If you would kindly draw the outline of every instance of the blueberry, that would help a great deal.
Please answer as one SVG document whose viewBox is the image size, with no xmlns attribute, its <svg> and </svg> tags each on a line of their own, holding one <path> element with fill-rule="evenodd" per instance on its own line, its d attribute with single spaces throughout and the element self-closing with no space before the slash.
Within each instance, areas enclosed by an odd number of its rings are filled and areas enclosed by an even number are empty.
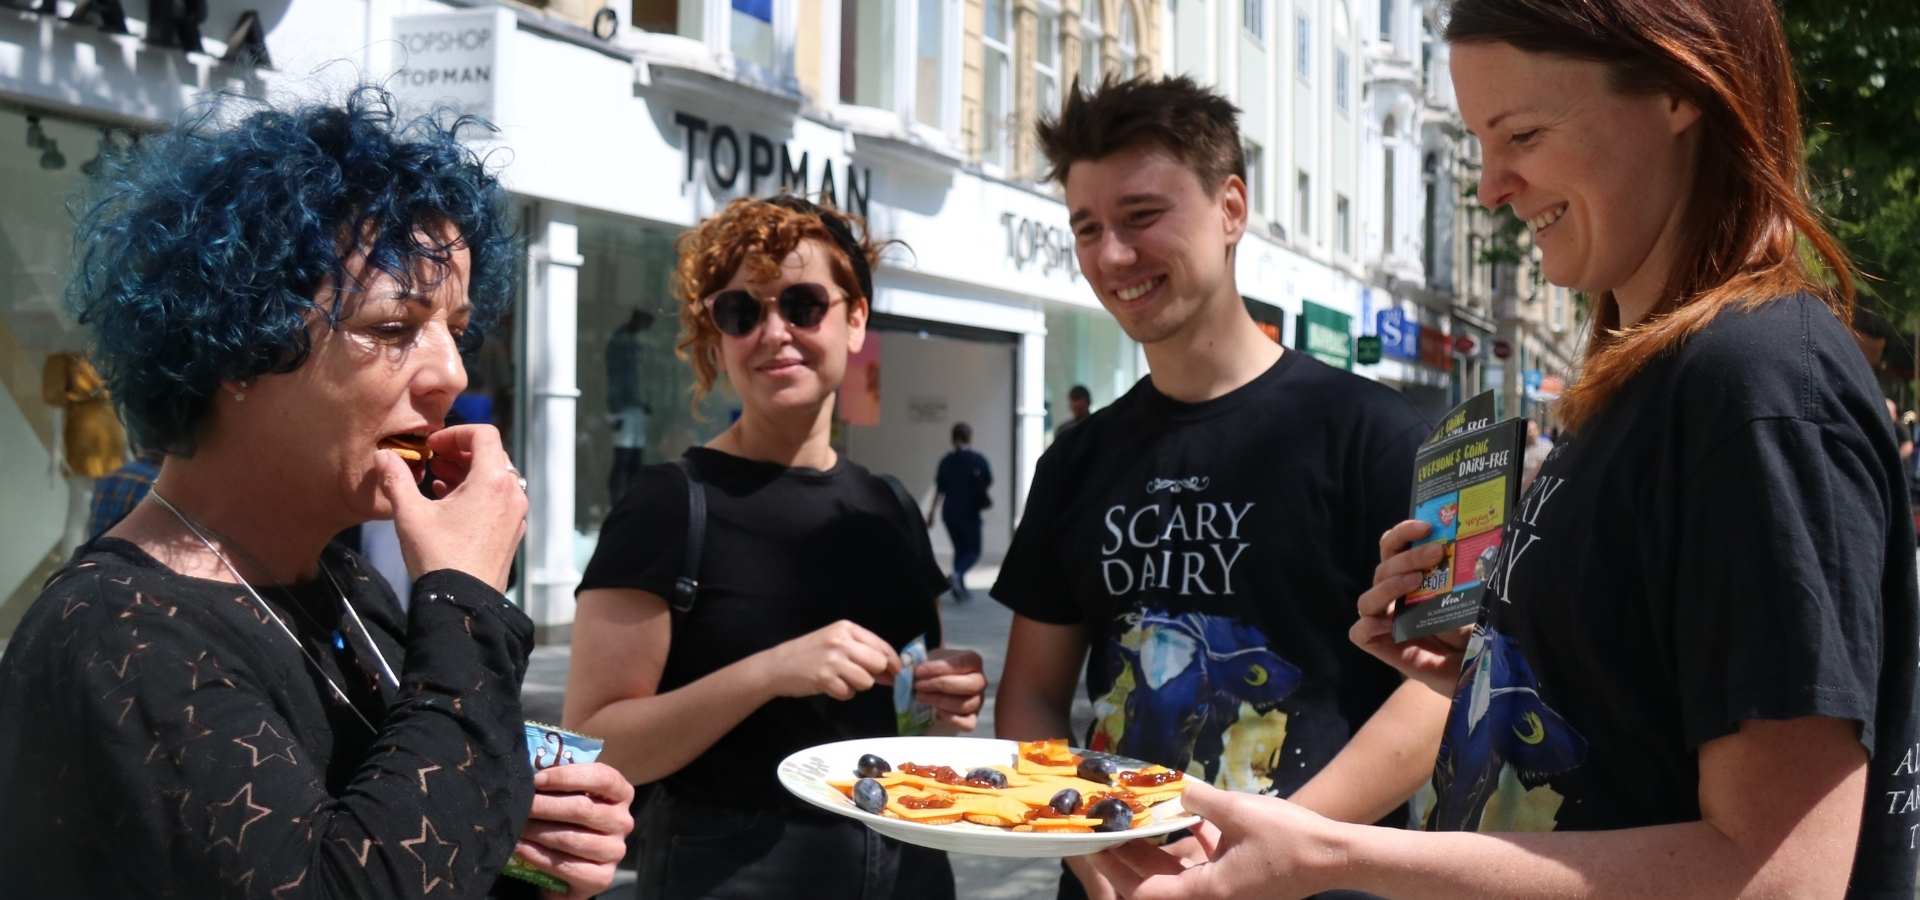
<svg viewBox="0 0 1920 900">
<path fill-rule="evenodd" d="M 1111 760 L 1095 757 L 1087 757 L 1082 759 L 1076 771 L 1076 776 L 1084 780 L 1102 784 L 1111 785 L 1116 766 Z"/>
<path fill-rule="evenodd" d="M 1048 805 L 1055 811 L 1064 816 L 1072 816 L 1082 801 L 1081 793 L 1071 787 L 1060 791 L 1051 798 Z"/>
<path fill-rule="evenodd" d="M 1118 798 L 1108 797 L 1093 806 L 1088 813 L 1090 817 L 1100 819 L 1101 823 L 1093 827 L 1095 832 L 1108 832 L 1123 831 L 1131 828 L 1133 816 L 1131 808 Z"/>
<path fill-rule="evenodd" d="M 1007 780 L 1004 774 L 991 768 L 979 767 L 968 772 L 964 780 L 972 782 L 983 782 L 998 790 L 1007 787 Z"/>
<path fill-rule="evenodd" d="M 887 800 L 887 792 L 879 782 L 871 778 L 861 778 L 855 783 L 852 795 L 853 801 L 857 808 L 870 813 L 878 814 L 885 807 Z"/>
<path fill-rule="evenodd" d="M 876 778 L 891 771 L 891 766 L 887 761 L 874 754 L 866 754 L 859 758 L 856 768 L 856 775 L 863 778 Z"/>
</svg>

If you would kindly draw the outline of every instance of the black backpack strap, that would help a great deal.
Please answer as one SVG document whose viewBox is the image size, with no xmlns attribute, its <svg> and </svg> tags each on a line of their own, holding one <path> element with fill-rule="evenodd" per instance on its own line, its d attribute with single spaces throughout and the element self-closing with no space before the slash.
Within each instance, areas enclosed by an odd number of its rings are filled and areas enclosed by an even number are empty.
<svg viewBox="0 0 1920 900">
<path fill-rule="evenodd" d="M 933 555 L 930 539 L 925 530 L 925 515 L 916 500 L 900 479 L 889 474 L 878 474 L 879 478 L 889 487 L 911 522 L 908 539 L 921 551 L 916 554 L 924 565 L 939 571 L 939 566 Z M 943 637 L 936 610 L 934 627 L 927 636 L 927 644 L 930 648 L 942 646 Z M 917 536 L 918 542 L 912 539 Z"/>
<path fill-rule="evenodd" d="M 674 460 L 675 467 L 685 477 L 688 487 L 688 511 L 685 553 L 681 575 L 676 579 L 673 597 L 668 598 L 671 610 L 683 614 L 689 612 L 697 599 L 699 588 L 699 577 L 706 527 L 706 497 L 703 483 L 685 458 Z"/>
</svg>

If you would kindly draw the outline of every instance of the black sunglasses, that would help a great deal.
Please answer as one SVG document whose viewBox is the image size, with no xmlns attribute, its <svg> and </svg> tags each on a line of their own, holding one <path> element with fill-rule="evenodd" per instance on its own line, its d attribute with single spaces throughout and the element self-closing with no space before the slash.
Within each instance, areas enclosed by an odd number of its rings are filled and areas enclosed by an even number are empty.
<svg viewBox="0 0 1920 900">
<path fill-rule="evenodd" d="M 720 292 L 708 298 L 705 304 L 715 327 L 724 334 L 734 337 L 744 337 L 753 333 L 760 326 L 767 305 L 744 289 L 734 289 Z M 783 288 L 771 305 L 776 305 L 782 318 L 792 327 L 810 329 L 818 326 L 835 300 L 828 288 L 817 283 L 797 282 Z"/>
</svg>

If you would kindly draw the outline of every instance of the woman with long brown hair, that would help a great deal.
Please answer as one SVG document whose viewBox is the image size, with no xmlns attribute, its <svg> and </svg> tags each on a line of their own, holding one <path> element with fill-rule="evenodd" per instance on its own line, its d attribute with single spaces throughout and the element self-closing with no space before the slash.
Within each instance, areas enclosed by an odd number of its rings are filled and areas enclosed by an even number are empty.
<svg viewBox="0 0 1920 900">
<path fill-rule="evenodd" d="M 1770 0 L 1456 0 L 1446 32 L 1462 115 L 1484 149 L 1479 199 L 1526 220 L 1549 280 L 1593 296 L 1596 310 L 1581 381 L 1557 411 L 1570 430 L 1511 516 L 1487 601 L 1469 639 L 1392 644 L 1389 611 L 1439 559 L 1441 544 L 1406 549 L 1427 527 L 1408 521 L 1385 533 L 1374 587 L 1360 598 L 1356 643 L 1454 699 L 1446 721 L 1365 731 L 1439 743 L 1430 785 L 1414 798 L 1416 834 L 1334 822 L 1286 801 L 1190 788 L 1187 805 L 1211 821 L 1201 832 L 1206 866 L 1136 845 L 1100 857 L 1099 866 L 1127 897 L 1298 896 L 1342 887 L 1398 897 L 1681 896 L 1914 896 L 1920 809 L 1915 558 L 1897 444 L 1874 379 L 1847 326 L 1854 298 L 1849 263 L 1807 200 L 1793 72 L 1778 13 Z M 1322 787 L 1384 810 L 1407 798 L 1378 796 L 1388 780 L 1333 762 Z"/>
</svg>

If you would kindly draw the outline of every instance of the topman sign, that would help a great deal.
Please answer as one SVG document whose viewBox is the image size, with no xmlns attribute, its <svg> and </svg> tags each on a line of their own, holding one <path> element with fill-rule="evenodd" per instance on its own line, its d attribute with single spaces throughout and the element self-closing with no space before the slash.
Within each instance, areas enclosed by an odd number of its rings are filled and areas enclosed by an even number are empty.
<svg viewBox="0 0 1920 900">
<path fill-rule="evenodd" d="M 783 189 L 818 198 L 830 206 L 868 218 L 873 169 L 843 161 L 837 169 L 831 158 L 814 159 L 810 151 L 802 150 L 796 155 L 787 143 L 778 144 L 757 132 L 737 130 L 729 124 L 712 122 L 686 112 L 676 111 L 673 120 L 683 133 L 685 161 L 684 182 L 693 183 L 698 163 L 704 160 L 708 177 L 716 194 L 743 190 L 747 197 Z"/>
</svg>

